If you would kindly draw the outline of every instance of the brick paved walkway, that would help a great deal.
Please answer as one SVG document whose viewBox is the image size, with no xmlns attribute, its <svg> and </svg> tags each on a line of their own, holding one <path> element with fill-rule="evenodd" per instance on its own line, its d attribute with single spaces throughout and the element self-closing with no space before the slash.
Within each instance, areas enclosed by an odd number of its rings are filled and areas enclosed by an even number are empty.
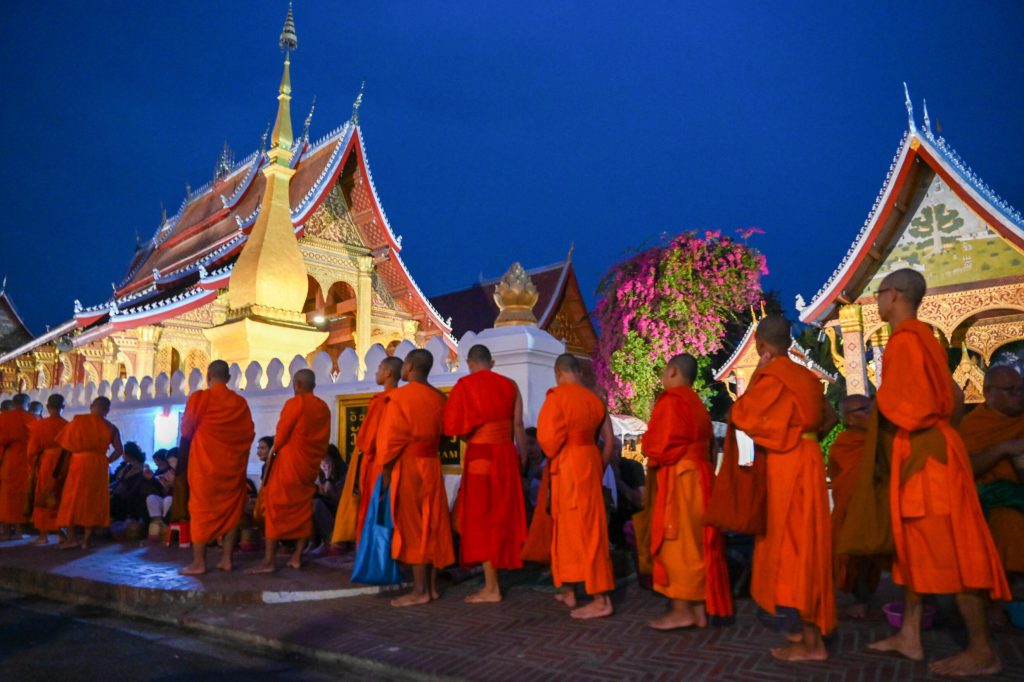
<svg viewBox="0 0 1024 682">
<path fill-rule="evenodd" d="M 688 632 L 656 633 L 644 624 L 662 609 L 660 598 L 629 581 L 615 593 L 616 615 L 609 620 L 573 622 L 535 571 L 511 575 L 503 605 L 467 606 L 461 600 L 478 586 L 477 578 L 449 587 L 441 601 L 414 609 L 392 609 L 385 594 L 363 595 L 290 603 L 265 603 L 265 594 L 309 594 L 349 588 L 345 559 L 331 558 L 316 560 L 300 573 L 283 570 L 272 577 L 213 574 L 199 579 L 179 579 L 174 571 L 188 559 L 187 551 L 104 543 L 90 554 L 61 552 L 0 543 L 0 582 L 5 587 L 67 600 L 89 598 L 116 607 L 128 602 L 131 611 L 231 637 L 325 657 L 364 659 L 370 667 L 480 680 L 619 679 L 654 680 L 703 679 L 738 680 L 875 680 L 931 679 L 924 664 L 865 652 L 865 644 L 889 631 L 879 612 L 863 623 L 844 621 L 828 643 L 831 658 L 827 662 L 801 665 L 776 662 L 767 652 L 781 640 L 758 621 L 752 601 L 740 600 L 735 625 Z M 1008 628 L 994 635 L 1006 667 L 1002 675 L 988 679 L 1024 680 L 1024 633 Z M 957 651 L 963 631 L 942 627 L 925 633 L 925 648 L 930 660 Z M 131 590 L 138 588 L 179 595 L 159 601 L 139 600 Z M 258 561 L 257 555 L 241 555 L 241 569 Z M 181 598 L 181 594 L 205 593 L 204 598 Z"/>
</svg>

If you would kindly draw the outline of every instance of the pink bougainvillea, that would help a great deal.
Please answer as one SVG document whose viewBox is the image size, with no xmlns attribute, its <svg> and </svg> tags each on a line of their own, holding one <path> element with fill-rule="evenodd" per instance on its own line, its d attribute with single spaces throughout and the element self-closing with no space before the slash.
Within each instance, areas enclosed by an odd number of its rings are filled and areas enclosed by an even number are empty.
<svg viewBox="0 0 1024 682">
<path fill-rule="evenodd" d="M 711 355 L 721 349 L 727 323 L 761 299 L 760 278 L 768 272 L 764 255 L 742 241 L 762 231 L 757 228 L 738 230 L 740 241 L 715 231 L 682 233 L 663 245 L 647 249 L 614 266 L 601 283 L 596 314 L 601 331 L 594 369 L 599 388 L 605 392 L 612 410 L 648 419 L 659 386 L 660 374 L 667 359 L 679 353 L 688 352 L 698 359 L 701 371 L 695 388 L 707 400 L 712 391 L 706 384 Z"/>
</svg>

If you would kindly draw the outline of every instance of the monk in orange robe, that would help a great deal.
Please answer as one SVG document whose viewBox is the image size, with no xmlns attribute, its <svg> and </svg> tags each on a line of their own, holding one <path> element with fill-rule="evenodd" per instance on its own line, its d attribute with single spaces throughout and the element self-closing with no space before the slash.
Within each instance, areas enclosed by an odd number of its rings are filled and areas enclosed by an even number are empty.
<svg viewBox="0 0 1024 682">
<path fill-rule="evenodd" d="M 1022 486 L 1022 479 L 1011 458 L 1024 455 L 1024 379 L 1012 366 L 995 366 L 986 372 L 983 388 L 985 403 L 977 407 L 962 420 L 959 430 L 970 455 L 975 481 L 980 487 L 994 484 L 1004 486 Z M 988 512 L 987 521 L 1004 569 L 1009 573 L 1024 573 L 1024 514 L 1018 509 L 1006 506 L 994 506 Z"/>
<path fill-rule="evenodd" d="M 538 417 L 538 440 L 549 461 L 551 488 L 551 513 L 553 525 L 551 552 L 552 577 L 558 592 L 555 597 L 571 609 L 570 615 L 578 620 L 611 616 L 613 609 L 609 594 L 615 586 L 609 550 L 607 522 L 602 489 L 603 471 L 615 448 L 614 437 L 604 404 L 593 392 L 583 386 L 579 361 L 574 355 L 567 353 L 556 358 L 555 369 L 556 388 L 549 390 Z M 589 604 L 578 607 L 574 587 L 571 583 L 584 583 L 585 591 L 594 597 Z M 599 432 L 602 439 L 603 451 L 596 444 Z"/>
<path fill-rule="evenodd" d="M 189 494 L 188 505 L 194 562 L 179 571 L 186 576 L 206 573 L 206 546 L 224 535 L 222 558 L 217 567 L 225 572 L 233 569 L 233 553 L 248 496 L 246 472 L 250 448 L 255 436 L 254 426 L 247 401 L 227 386 L 231 376 L 226 362 L 218 359 L 209 365 L 207 373 L 208 389 L 195 391 L 189 398 L 181 423 L 181 438 L 188 441 L 187 476 Z"/>
<path fill-rule="evenodd" d="M 845 429 L 834 440 L 829 451 L 828 468 L 831 485 L 833 505 L 832 514 L 832 538 L 834 557 L 833 574 L 836 587 L 844 592 L 853 594 L 855 602 L 847 612 L 850 617 L 863 620 L 867 615 L 870 597 L 877 588 L 883 568 L 888 568 L 888 562 L 881 557 L 855 556 L 838 553 L 839 535 L 847 516 L 856 482 L 858 468 L 864 455 L 867 438 L 868 423 L 873 403 L 866 395 L 852 395 L 842 400 L 841 411 Z"/>
<path fill-rule="evenodd" d="M 29 498 L 31 471 L 31 463 L 27 453 L 30 425 L 37 421 L 36 417 L 28 411 L 29 396 L 22 392 L 13 397 L 12 409 L 0 415 L 0 451 L 4 452 L 0 465 L 0 540 L 20 536 L 29 518 L 26 512 Z"/>
<path fill-rule="evenodd" d="M 766 457 L 767 515 L 765 536 L 756 537 L 751 594 L 760 607 L 774 614 L 778 606 L 796 609 L 802 621 L 802 632 L 791 636 L 789 645 L 771 650 L 774 657 L 784 660 L 825 660 L 828 655 L 821 637 L 835 628 L 836 622 L 828 496 L 823 459 L 817 434 L 834 426 L 835 412 L 826 409 L 821 384 L 813 373 L 789 359 L 788 350 L 791 343 L 790 325 L 782 316 L 768 315 L 759 322 L 754 339 L 760 362 L 749 386 L 733 405 L 729 418 L 734 427 L 745 432 L 758 447 L 756 456 Z"/>
<path fill-rule="evenodd" d="M 964 652 L 929 664 L 935 674 L 966 675 L 995 674 L 1002 666 L 991 644 L 987 627 L 985 591 L 995 600 L 1010 599 L 1008 585 L 974 488 L 971 465 L 963 441 L 950 422 L 963 396 L 952 381 L 946 353 L 928 325 L 915 318 L 927 288 L 923 275 L 912 269 L 901 269 L 885 277 L 876 295 L 880 317 L 893 327 L 884 352 L 882 380 L 876 398 L 881 420 L 880 439 L 891 439 L 890 511 L 896 555 L 893 567 L 893 581 L 904 586 L 905 600 L 902 628 L 897 634 L 869 646 L 876 651 L 895 651 L 917 661 L 925 658 L 920 638 L 921 594 L 956 594 L 956 602 L 966 625 L 970 644 Z"/>
<path fill-rule="evenodd" d="M 665 615 L 649 623 L 650 627 L 662 631 L 696 626 L 707 627 L 707 612 L 721 616 L 732 616 L 732 603 L 722 535 L 718 528 L 703 525 L 702 518 L 710 498 L 714 475 L 712 460 L 714 437 L 710 414 L 692 387 L 697 375 L 697 361 L 689 354 L 680 354 L 667 361 L 661 377 L 664 390 L 657 399 L 643 441 L 643 451 L 656 478 L 655 495 L 651 509 L 651 554 L 653 561 L 653 588 L 669 599 L 669 608 Z"/>
<path fill-rule="evenodd" d="M 540 457 L 544 459 L 535 505 L 522 551 L 522 558 L 524 562 L 531 562 L 550 565 L 551 557 L 551 548 L 553 524 L 550 513 L 550 468 L 547 464 L 547 459 L 537 442 L 536 433 L 536 426 L 525 429 L 527 460 L 531 459 L 531 448 L 535 448 Z"/>
<path fill-rule="evenodd" d="M 448 566 L 455 561 L 449 507 L 440 463 L 439 446 L 443 425 L 444 395 L 426 381 L 434 362 L 432 354 L 423 348 L 409 351 L 402 368 L 402 379 L 410 383 L 386 394 L 384 412 L 377 433 L 375 463 L 383 468 L 382 474 L 389 483 L 391 508 L 395 527 L 392 542 L 392 558 L 412 567 L 414 585 L 410 593 L 392 600 L 392 606 L 403 607 L 425 604 L 440 597 L 436 585 L 436 569 Z"/>
<path fill-rule="evenodd" d="M 520 469 L 523 463 L 519 454 L 525 438 L 522 415 L 522 401 L 516 382 L 492 371 L 494 364 L 488 347 L 478 344 L 470 348 L 466 358 L 470 375 L 459 380 L 449 395 L 444 414 L 444 430 L 446 435 L 459 437 L 467 441 L 461 484 L 456 504 L 460 542 L 461 565 L 469 566 L 482 563 L 485 577 L 483 589 L 464 598 L 467 603 L 494 603 L 502 600 L 498 577 L 498 569 L 517 569 L 522 567 L 522 549 L 527 533 Z"/>
<path fill-rule="evenodd" d="M 337 512 L 331 540 L 332 545 L 347 542 L 358 542 L 374 486 L 380 474 L 380 467 L 374 463 L 376 436 L 385 404 L 384 396 L 399 385 L 403 361 L 395 357 L 386 357 L 378 366 L 375 378 L 377 385 L 383 387 L 383 392 L 375 395 L 370 400 L 362 423 L 356 435 L 354 446 Z"/>
<path fill-rule="evenodd" d="M 280 540 L 296 540 L 294 552 L 287 566 L 300 570 L 302 553 L 313 530 L 312 516 L 317 477 L 330 440 L 331 410 L 324 401 L 314 395 L 315 375 L 309 368 L 297 371 L 293 378 L 294 396 L 285 403 L 279 419 L 274 439 L 274 449 L 268 460 L 269 471 L 266 480 L 264 494 L 266 538 L 266 555 L 263 563 L 248 570 L 247 573 L 273 573 L 276 569 L 277 548 Z"/>
<path fill-rule="evenodd" d="M 98 397 L 92 403 L 88 414 L 75 416 L 73 420 L 59 432 L 56 441 L 58 446 L 70 454 L 67 474 L 57 515 L 57 524 L 65 529 L 66 539 L 57 547 L 64 549 L 80 547 L 87 550 L 94 529 L 110 526 L 109 465 L 124 455 L 119 430 L 107 420 L 111 403 L 107 397 Z M 83 539 L 79 545 L 76 533 L 76 527 L 84 527 Z M 112 448 L 112 454 L 106 454 Z"/>
<path fill-rule="evenodd" d="M 45 545 L 49 543 L 49 534 L 59 532 L 60 526 L 57 521 L 57 515 L 61 492 L 64 484 L 57 469 L 64 450 L 57 441 L 58 435 L 68 423 L 61 415 L 64 408 L 64 397 L 59 394 L 53 394 L 48 398 L 46 406 L 49 416 L 32 424 L 30 430 L 28 453 L 33 462 L 35 478 L 35 489 L 32 521 L 39 534 L 34 544 Z"/>
</svg>

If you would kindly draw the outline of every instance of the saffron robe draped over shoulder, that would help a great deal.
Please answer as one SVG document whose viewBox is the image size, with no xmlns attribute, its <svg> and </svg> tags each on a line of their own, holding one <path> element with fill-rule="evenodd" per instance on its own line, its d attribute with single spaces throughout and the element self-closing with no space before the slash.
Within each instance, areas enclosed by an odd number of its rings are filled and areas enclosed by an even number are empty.
<svg viewBox="0 0 1024 682">
<path fill-rule="evenodd" d="M 896 558 L 893 567 L 893 581 L 921 594 L 958 593 L 967 590 L 985 590 L 996 601 L 1011 598 L 1002 566 L 980 506 L 965 445 L 950 421 L 954 406 L 953 384 L 945 352 L 927 325 L 919 320 L 907 320 L 895 328 L 886 347 L 882 381 L 877 394 L 877 409 L 894 428 L 880 430 L 880 438 L 892 438 L 891 452 L 890 503 Z"/>
<path fill-rule="evenodd" d="M 361 532 L 373 487 L 381 471 L 380 466 L 375 463 L 376 437 L 385 403 L 384 397 L 390 389 L 386 388 L 384 392 L 373 396 L 369 403 L 362 423 L 356 435 L 355 444 L 339 503 L 331 540 L 333 544 L 357 541 Z"/>
<path fill-rule="evenodd" d="M 795 607 L 805 622 L 814 624 L 825 634 L 836 626 L 835 598 L 833 588 L 830 516 L 823 457 L 816 434 L 823 420 L 823 398 L 821 384 L 813 373 L 786 357 L 777 357 L 755 373 L 750 385 L 732 407 L 729 418 L 735 427 L 746 433 L 765 451 L 767 479 L 767 532 L 756 539 L 751 593 L 757 604 L 772 614 L 778 606 Z"/>
<path fill-rule="evenodd" d="M 303 393 L 294 396 L 285 403 L 279 418 L 274 441 L 275 459 L 267 481 L 264 496 L 266 538 L 278 540 L 310 538 L 313 530 L 312 517 L 314 497 L 316 493 L 316 479 L 329 444 L 331 425 L 331 412 L 326 403 L 311 393 Z"/>
<path fill-rule="evenodd" d="M 35 416 L 24 410 L 11 410 L 5 413 L 0 413 L 0 450 L 4 454 L 0 463 L 0 523 L 19 524 L 26 522 L 29 516 L 26 512 L 29 495 L 32 466 L 28 455 L 29 427 L 38 420 Z"/>
<path fill-rule="evenodd" d="M 527 533 L 519 459 L 513 437 L 513 423 L 518 390 L 514 381 L 489 370 L 480 370 L 460 379 L 449 395 L 444 411 L 444 431 L 446 435 L 460 437 L 467 441 L 462 475 L 456 507 L 460 537 L 461 565 L 469 566 L 488 561 L 497 569 L 516 569 L 522 566 L 522 549 Z"/>
<path fill-rule="evenodd" d="M 877 587 L 882 569 L 890 563 L 882 557 L 873 557 L 871 561 L 865 562 L 863 557 L 838 553 L 840 532 L 846 520 L 857 479 L 858 469 L 864 456 L 868 433 L 862 430 L 848 429 L 841 432 L 833 442 L 829 451 L 828 469 L 831 482 L 833 507 L 831 516 L 832 526 L 832 544 L 834 555 L 834 578 L 837 589 L 849 593 L 853 592 L 860 576 L 860 571 L 866 569 L 870 573 L 866 576 L 867 587 L 873 591 Z"/>
<path fill-rule="evenodd" d="M 76 415 L 69 424 L 61 430 L 57 438 L 58 445 L 72 454 L 57 516 L 57 522 L 60 527 L 107 527 L 110 522 L 109 465 L 106 453 L 113 442 L 114 432 L 106 419 L 92 414 Z"/>
<path fill-rule="evenodd" d="M 392 541 L 392 557 L 405 564 L 431 564 L 440 569 L 455 562 L 449 507 L 442 474 L 439 449 L 445 399 L 439 390 L 416 381 L 386 393 L 384 411 L 377 435 L 375 459 L 381 467 L 393 463 L 390 482 L 392 516 L 395 526 Z"/>
<path fill-rule="evenodd" d="M 246 471 L 251 445 L 255 436 L 254 426 L 247 401 L 223 384 L 217 384 L 208 389 L 197 391 L 190 396 L 181 423 L 181 437 L 190 441 L 187 469 L 187 479 L 189 487 L 189 511 L 192 542 L 206 544 L 237 528 L 241 521 L 248 495 L 246 480 Z"/>
<path fill-rule="evenodd" d="M 959 430 L 968 452 L 973 456 L 994 445 L 1012 440 L 1024 439 L 1024 414 L 1014 417 L 1003 415 L 983 405 L 979 405 L 962 420 Z M 987 520 L 993 540 L 1005 570 L 1009 572 L 1024 573 L 1024 512 L 1008 507 L 993 507 L 987 516 Z M 991 469 L 976 476 L 975 483 L 983 485 L 1005 480 L 1021 486 L 1021 477 L 1012 462 L 1006 458 L 1002 458 Z"/>
<path fill-rule="evenodd" d="M 579 385 L 565 384 L 549 390 L 538 417 L 537 438 L 544 452 L 549 458 L 552 529 L 551 560 L 552 574 L 556 587 L 569 583 L 583 582 L 587 593 L 592 595 L 611 591 L 615 585 L 609 550 L 607 522 L 602 489 L 603 463 L 601 453 L 596 444 L 597 433 L 606 416 L 605 406 L 594 393 Z"/>
<path fill-rule="evenodd" d="M 710 415 L 697 394 L 687 385 L 664 390 L 656 401 L 643 441 L 643 451 L 655 469 L 656 483 L 651 515 L 650 534 L 654 590 L 671 599 L 707 602 L 708 613 L 721 616 L 733 615 L 723 536 L 717 528 L 703 525 L 702 518 L 710 499 L 714 476 L 710 456 L 714 436 Z"/>
<path fill-rule="evenodd" d="M 57 441 L 58 435 L 69 422 L 60 416 L 51 416 L 34 422 L 30 427 L 28 453 L 33 465 L 35 480 L 34 503 L 32 513 L 32 523 L 41 532 L 56 532 L 60 527 L 57 521 L 58 505 L 64 482 L 56 478 L 56 469 L 63 449 Z"/>
</svg>

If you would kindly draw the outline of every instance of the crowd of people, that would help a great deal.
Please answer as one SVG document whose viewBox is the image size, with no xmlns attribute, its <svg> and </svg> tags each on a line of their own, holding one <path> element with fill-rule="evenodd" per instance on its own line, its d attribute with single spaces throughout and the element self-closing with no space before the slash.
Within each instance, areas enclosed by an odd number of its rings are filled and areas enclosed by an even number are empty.
<svg viewBox="0 0 1024 682">
<path fill-rule="evenodd" d="M 434 356 L 421 348 L 380 362 L 375 381 L 384 389 L 370 401 L 349 462 L 330 444 L 331 414 L 309 369 L 296 372 L 274 435 L 258 439 L 257 452 L 264 465 L 256 504 L 245 472 L 256 433 L 245 398 L 228 387 L 228 364 L 215 360 L 207 371 L 207 388 L 191 393 L 182 419 L 180 448 L 156 453 L 152 471 L 136 443 L 124 443 L 108 416 L 110 400 L 97 397 L 88 413 L 65 422 L 61 395 L 50 396 L 42 419 L 20 394 L 0 417 L 0 531 L 6 539 L 31 521 L 43 542 L 60 530 L 63 548 L 89 547 L 92 532 L 116 518 L 163 518 L 181 512 L 190 523 L 194 557 L 182 574 L 206 573 L 208 545 L 221 543 L 220 570 L 231 571 L 237 538 L 248 509 L 267 537 L 264 560 L 248 572 L 274 572 L 282 545 L 288 553 L 287 566 L 300 569 L 308 545 L 360 548 L 372 493 L 387 490 L 392 520 L 391 557 L 407 568 L 413 587 L 390 602 L 396 607 L 424 606 L 439 598 L 438 570 L 482 565 L 483 585 L 464 600 L 472 604 L 502 602 L 501 572 L 523 568 L 524 561 L 549 564 L 557 599 L 575 620 L 611 617 L 615 575 L 610 546 L 632 541 L 639 571 L 666 600 L 666 610 L 649 622 L 657 630 L 706 627 L 711 616 L 731 617 L 733 592 L 726 560 L 726 530 L 755 536 L 750 593 L 762 610 L 779 617 L 786 641 L 771 654 L 789 662 L 828 658 L 823 638 L 837 628 L 836 588 L 855 595 L 850 615 L 861 617 L 883 570 L 904 590 L 902 627 L 870 647 L 924 660 L 920 633 L 923 595 L 953 594 L 970 638 L 964 652 L 930 665 L 936 673 L 959 675 L 993 673 L 1002 667 L 989 639 L 988 605 L 1011 598 L 1007 575 L 1024 572 L 1022 485 L 1016 462 L 1024 453 L 1024 381 L 1013 367 L 992 367 L 985 376 L 985 403 L 963 417 L 963 399 L 950 374 L 945 351 L 916 313 L 927 286 L 918 272 L 903 269 L 887 276 L 876 294 L 880 316 L 893 327 L 876 396 L 849 396 L 840 406 L 845 429 L 831 447 L 828 469 L 819 442 L 839 420 L 812 373 L 789 358 L 790 326 L 780 315 L 764 316 L 754 334 L 760 363 L 748 387 L 731 408 L 720 466 L 709 413 L 693 388 L 699 363 L 686 353 L 666 359 L 659 396 L 642 443 L 648 471 L 620 458 L 605 403 L 584 381 L 578 358 L 560 355 L 535 428 L 524 428 L 523 401 L 515 382 L 495 372 L 489 349 L 475 344 L 467 354 L 468 371 L 446 397 L 428 382 Z M 466 442 L 459 493 L 449 505 L 438 451 L 443 434 Z M 111 478 L 109 464 L 123 459 Z"/>
</svg>

